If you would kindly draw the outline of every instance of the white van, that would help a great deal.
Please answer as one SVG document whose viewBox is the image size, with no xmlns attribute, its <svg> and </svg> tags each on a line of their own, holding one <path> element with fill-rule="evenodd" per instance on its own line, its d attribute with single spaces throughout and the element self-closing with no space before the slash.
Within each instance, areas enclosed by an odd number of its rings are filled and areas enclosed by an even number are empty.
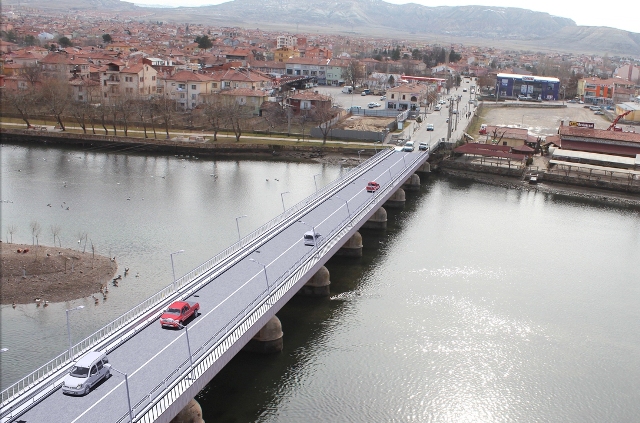
<svg viewBox="0 0 640 423">
<path fill-rule="evenodd" d="M 351 94 L 353 91 L 353 87 L 351 86 L 343 86 L 342 90 L 342 94 L 343 93 Z"/>
<path fill-rule="evenodd" d="M 304 242 L 304 245 L 311 246 L 315 246 L 321 236 L 321 234 L 317 232 L 311 231 L 309 231 L 304 234 L 303 238 Z"/>
<path fill-rule="evenodd" d="M 104 351 L 93 351 L 80 358 L 67 376 L 63 379 L 62 389 L 63 393 L 74 395 L 85 395 L 89 393 L 92 387 L 103 379 L 108 379 L 111 375 L 110 369 L 111 367 Z"/>
</svg>

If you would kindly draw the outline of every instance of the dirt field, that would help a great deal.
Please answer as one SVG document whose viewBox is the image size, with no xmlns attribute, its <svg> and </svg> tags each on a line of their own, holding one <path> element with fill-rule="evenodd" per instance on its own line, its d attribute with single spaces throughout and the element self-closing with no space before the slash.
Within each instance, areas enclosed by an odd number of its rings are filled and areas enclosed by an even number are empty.
<svg viewBox="0 0 640 423">
<path fill-rule="evenodd" d="M 338 129 L 352 130 L 375 131 L 381 131 L 386 128 L 387 125 L 395 120 L 395 118 L 389 117 L 375 117 L 352 115 L 338 122 L 338 124 L 334 127 Z"/>
<path fill-rule="evenodd" d="M 556 134 L 561 121 L 564 120 L 564 124 L 568 125 L 568 121 L 593 122 L 596 129 L 607 129 L 611 122 L 605 117 L 601 115 L 595 115 L 594 112 L 586 108 L 579 104 L 567 104 L 567 108 L 536 108 L 535 106 L 527 107 L 493 107 L 489 101 L 484 103 L 481 119 L 482 123 L 492 125 L 528 128 L 530 134 L 537 136 L 547 136 Z"/>
<path fill-rule="evenodd" d="M 45 301 L 52 302 L 59 302 L 86 297 L 99 291 L 101 286 L 109 282 L 117 268 L 117 264 L 106 257 L 84 253 L 74 250 L 60 248 L 6 243 L 1 242 L 1 278 L 0 291 L 2 304 L 22 304 L 33 303 L 36 299 L 40 299 L 40 304 L 44 305 Z"/>
</svg>

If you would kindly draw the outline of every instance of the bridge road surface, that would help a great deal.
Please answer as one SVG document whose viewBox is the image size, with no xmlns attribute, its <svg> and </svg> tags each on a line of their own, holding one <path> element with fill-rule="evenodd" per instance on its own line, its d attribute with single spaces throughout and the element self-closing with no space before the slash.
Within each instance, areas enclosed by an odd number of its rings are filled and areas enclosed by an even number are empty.
<svg viewBox="0 0 640 423">
<path fill-rule="evenodd" d="M 404 159 L 414 158 L 418 151 L 411 153 L 395 151 L 379 163 L 303 216 L 301 220 L 305 222 L 293 221 L 279 233 L 193 294 L 188 300 L 200 302 L 200 315 L 187 323 L 191 351 L 194 352 L 258 297 L 265 294 L 267 283 L 263 266 L 248 259 L 252 258 L 265 265 L 269 284 L 275 281 L 314 247 L 304 245 L 302 237 L 314 225 L 316 233 L 328 234 L 347 218 L 374 194 L 366 192 L 365 185 L 370 181 L 377 181 L 384 187 L 390 182 L 391 178 L 405 169 Z M 133 408 L 175 369 L 189 359 L 185 330 L 162 329 L 157 320 L 108 354 L 109 363 L 119 371 L 128 373 L 131 402 Z M 31 423 L 69 422 L 114 423 L 126 415 L 122 421 L 129 421 L 126 390 L 124 377 L 112 370 L 112 376 L 95 386 L 89 394 L 83 397 L 67 396 L 59 389 L 13 421 Z M 139 412 L 147 405 L 146 401 L 139 406 Z"/>
</svg>

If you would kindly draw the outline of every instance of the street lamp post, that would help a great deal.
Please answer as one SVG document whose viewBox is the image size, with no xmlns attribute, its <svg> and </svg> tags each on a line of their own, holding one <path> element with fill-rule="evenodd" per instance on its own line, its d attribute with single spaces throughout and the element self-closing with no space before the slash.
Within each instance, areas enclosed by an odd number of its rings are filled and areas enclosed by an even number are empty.
<svg viewBox="0 0 640 423">
<path fill-rule="evenodd" d="M 68 352 L 70 361 L 73 358 L 72 353 L 72 342 L 70 329 L 69 314 L 73 311 L 79 310 L 85 308 L 83 307 L 85 306 L 81 305 L 74 308 L 66 310 L 66 318 L 68 337 L 69 344 L 69 348 Z"/>
<path fill-rule="evenodd" d="M 191 379 L 193 379 L 193 359 L 190 347 L 190 344 L 188 332 L 188 327 L 184 325 L 187 343 L 188 352 L 190 361 Z"/>
<path fill-rule="evenodd" d="M 283 195 L 289 193 L 289 191 L 285 191 L 287 192 L 282 192 L 281 195 L 282 204 L 283 208 L 283 212 L 287 210 L 286 209 L 285 207 Z"/>
<path fill-rule="evenodd" d="M 318 189 L 317 184 L 316 178 L 317 176 L 321 176 L 321 172 L 320 174 L 317 174 L 313 175 L 315 187 L 316 193 Z"/>
<path fill-rule="evenodd" d="M 249 262 L 250 261 L 254 262 L 262 266 L 265 278 L 267 285 L 267 292 L 271 291 L 270 290 L 270 287 L 267 274 L 266 265 L 257 260 L 253 258 L 249 258 Z"/>
<path fill-rule="evenodd" d="M 175 286 L 176 280 L 174 267 L 173 256 L 175 254 L 179 254 L 184 252 L 184 250 L 181 250 L 171 253 L 170 254 L 172 268 L 173 282 L 174 288 L 175 290 Z"/>
<path fill-rule="evenodd" d="M 130 393 L 128 381 L 128 377 L 127 373 L 118 370 L 112 366 L 109 369 L 115 371 L 125 377 L 125 384 L 127 393 L 128 407 L 129 415 L 130 419 L 130 423 L 133 423 L 133 414 L 131 404 Z"/>
<path fill-rule="evenodd" d="M 346 200 L 337 195 L 334 195 L 333 198 L 337 198 L 345 202 L 349 216 L 351 216 L 348 200 Z"/>
<path fill-rule="evenodd" d="M 360 158 L 360 153 L 366 151 L 364 150 L 358 150 L 359 163 L 361 159 Z"/>
<path fill-rule="evenodd" d="M 240 236 L 239 225 L 238 221 L 242 218 L 247 217 L 247 215 L 242 215 L 235 218 L 236 220 L 237 228 L 238 240 L 240 240 Z"/>
</svg>

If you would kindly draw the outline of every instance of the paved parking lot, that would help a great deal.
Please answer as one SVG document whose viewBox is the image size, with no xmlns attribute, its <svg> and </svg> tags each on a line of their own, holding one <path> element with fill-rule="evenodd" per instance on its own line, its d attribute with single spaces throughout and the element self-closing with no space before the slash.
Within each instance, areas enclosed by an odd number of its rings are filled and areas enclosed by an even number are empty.
<svg viewBox="0 0 640 423">
<path fill-rule="evenodd" d="M 566 126 L 570 121 L 589 122 L 594 123 L 596 129 L 607 129 L 611 122 L 602 115 L 596 115 L 582 104 L 574 104 L 566 103 L 567 107 L 551 108 L 543 108 L 535 107 L 535 103 L 528 107 L 492 107 L 492 102 L 485 102 L 482 114 L 484 123 L 491 125 L 527 128 L 530 134 L 537 136 L 547 136 L 556 134 L 562 120 Z M 559 106 L 563 103 L 558 102 Z"/>
<path fill-rule="evenodd" d="M 335 101 L 335 103 L 341 107 L 346 109 L 352 106 L 359 106 L 366 109 L 369 102 L 377 102 L 381 104 L 381 107 L 375 109 L 380 109 L 384 107 L 384 100 L 380 100 L 380 96 L 374 95 L 369 95 L 363 96 L 360 94 L 350 94 L 342 93 L 342 87 L 337 87 L 319 86 L 315 88 L 320 94 L 329 95 L 333 97 Z"/>
</svg>

